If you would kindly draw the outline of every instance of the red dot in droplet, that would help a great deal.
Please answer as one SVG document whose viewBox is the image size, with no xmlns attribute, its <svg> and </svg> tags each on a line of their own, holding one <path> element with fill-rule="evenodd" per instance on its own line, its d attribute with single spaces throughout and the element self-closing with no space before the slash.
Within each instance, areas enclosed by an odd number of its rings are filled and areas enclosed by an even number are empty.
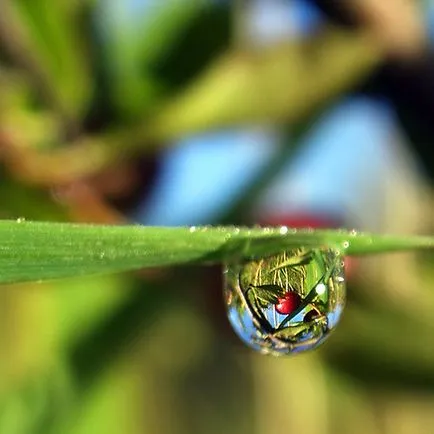
<svg viewBox="0 0 434 434">
<path fill-rule="evenodd" d="M 295 292 L 289 292 L 284 295 L 284 297 L 278 298 L 278 302 L 275 306 L 275 309 L 278 313 L 287 315 L 295 311 L 299 306 L 301 302 L 301 298 L 299 294 Z"/>
</svg>

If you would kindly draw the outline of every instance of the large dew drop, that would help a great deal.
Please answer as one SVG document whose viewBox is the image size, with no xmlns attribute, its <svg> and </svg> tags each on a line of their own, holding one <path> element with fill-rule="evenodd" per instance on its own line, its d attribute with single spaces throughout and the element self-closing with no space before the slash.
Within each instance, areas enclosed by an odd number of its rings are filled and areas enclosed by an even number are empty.
<svg viewBox="0 0 434 434">
<path fill-rule="evenodd" d="M 225 272 L 225 284 L 224 293 L 229 319 L 237 335 L 247 344 L 254 349 L 267 354 L 279 355 L 295 353 L 315 348 L 323 342 L 337 325 L 345 303 L 345 284 L 343 270 L 343 258 L 335 250 L 299 248 L 261 259 L 248 262 L 227 265 Z"/>
</svg>

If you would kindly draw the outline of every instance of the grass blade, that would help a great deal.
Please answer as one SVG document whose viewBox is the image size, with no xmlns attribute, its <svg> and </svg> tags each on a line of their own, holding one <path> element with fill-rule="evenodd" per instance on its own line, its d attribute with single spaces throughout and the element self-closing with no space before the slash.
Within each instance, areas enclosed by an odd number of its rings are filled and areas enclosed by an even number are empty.
<svg viewBox="0 0 434 434">
<path fill-rule="evenodd" d="M 89 274 L 115 272 L 138 269 L 144 267 L 166 266 L 190 263 L 203 264 L 239 260 L 277 253 L 283 249 L 303 246 L 312 247 L 329 246 L 339 248 L 346 254 L 353 255 L 417 249 L 434 247 L 434 237 L 375 235 L 335 230 L 297 230 L 273 228 L 199 227 L 195 228 L 179 227 L 148 227 L 136 225 L 126 226 L 112 226 L 33 222 L 19 221 L 0 221 L 0 282 L 13 282 L 32 281 Z"/>
</svg>

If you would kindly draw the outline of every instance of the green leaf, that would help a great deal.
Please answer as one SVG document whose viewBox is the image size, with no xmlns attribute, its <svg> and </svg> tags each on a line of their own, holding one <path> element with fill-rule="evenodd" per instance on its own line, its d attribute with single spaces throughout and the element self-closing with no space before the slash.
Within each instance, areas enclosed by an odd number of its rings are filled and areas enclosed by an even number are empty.
<svg viewBox="0 0 434 434">
<path fill-rule="evenodd" d="M 5 18 L 11 31 L 15 32 L 11 50 L 14 54 L 15 60 L 25 67 L 27 71 L 31 71 L 34 80 L 53 106 L 67 117 L 78 118 L 87 107 L 92 85 L 88 69 L 87 54 L 85 48 L 86 42 L 80 15 L 87 5 L 85 1 L 73 2 L 66 0 L 20 0 L 15 2 L 7 2 L 5 10 Z"/>
<path fill-rule="evenodd" d="M 283 230 L 275 228 L 198 227 L 194 228 L 176 227 L 112 226 L 33 222 L 17 221 L 0 221 L 0 282 L 17 282 L 131 270 L 147 267 L 165 266 L 190 263 L 205 264 L 240 260 L 274 254 L 286 249 L 304 246 L 310 248 L 330 247 L 340 249 L 346 254 L 362 254 L 434 247 L 434 237 L 400 236 L 362 234 L 353 232 L 326 230 L 317 231 L 307 230 Z"/>
<path fill-rule="evenodd" d="M 257 122 L 298 122 L 339 94 L 347 90 L 381 62 L 381 54 L 369 35 L 357 33 L 342 32 L 332 28 L 306 41 L 297 41 L 245 52 L 236 51 L 228 53 L 217 61 L 177 97 L 171 100 L 145 124 L 143 135 L 155 140 L 169 140 L 189 133 L 242 124 L 249 124 Z"/>
<path fill-rule="evenodd" d="M 154 76 L 159 78 L 167 85 L 171 92 L 177 92 L 201 73 L 207 65 L 224 52 L 228 50 L 232 43 L 232 35 L 233 17 L 230 5 L 216 2 L 202 2 L 201 8 L 196 11 L 185 25 L 173 35 L 169 34 L 171 43 L 155 44 L 154 39 L 148 37 L 147 40 L 151 39 L 154 49 L 147 45 L 146 52 L 147 61 Z M 179 11 L 170 11 L 171 17 L 177 16 L 179 21 Z M 159 51 L 151 59 L 149 53 L 154 52 L 156 46 Z M 180 4 L 185 15 L 186 9 L 185 4 Z M 164 32 L 164 40 L 168 39 L 166 30 Z"/>
<path fill-rule="evenodd" d="M 295 338 L 299 335 L 307 331 L 308 331 L 309 327 L 311 327 L 307 324 L 302 323 L 298 323 L 298 324 L 293 325 L 283 328 L 282 329 L 275 332 L 273 336 L 277 338 L 282 339 L 290 340 Z"/>
<path fill-rule="evenodd" d="M 312 260 L 312 252 L 308 251 L 308 252 L 301 255 L 296 255 L 289 258 L 288 259 L 277 266 L 271 269 L 270 268 L 270 272 L 290 267 L 294 267 L 309 264 Z"/>
<path fill-rule="evenodd" d="M 137 11 L 132 14 L 132 5 L 125 2 L 111 1 L 103 2 L 95 11 L 99 24 L 101 34 L 101 44 L 103 52 L 103 67 L 107 68 L 110 86 L 110 97 L 119 115 L 125 118 L 137 116 L 150 108 L 160 96 L 164 89 L 163 81 L 159 75 L 154 73 L 155 64 L 168 56 L 173 45 L 177 44 L 180 35 L 191 22 L 200 17 L 205 8 L 206 3 L 200 0 L 186 2 L 170 1 L 146 6 L 142 6 L 143 11 L 136 7 Z M 181 65 L 177 64 L 174 69 L 179 69 Z M 189 62 L 184 58 L 182 62 Z"/>
<path fill-rule="evenodd" d="M 285 289 L 277 285 L 269 284 L 264 284 L 266 285 L 252 286 L 251 287 L 257 297 L 261 302 L 265 302 L 265 304 L 274 304 L 278 302 L 278 298 L 285 293 Z"/>
</svg>

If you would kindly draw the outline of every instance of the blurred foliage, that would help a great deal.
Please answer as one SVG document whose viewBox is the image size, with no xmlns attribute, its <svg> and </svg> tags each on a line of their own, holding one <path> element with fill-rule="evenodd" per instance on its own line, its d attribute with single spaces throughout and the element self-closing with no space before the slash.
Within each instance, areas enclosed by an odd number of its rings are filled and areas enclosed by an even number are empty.
<svg viewBox="0 0 434 434">
<path fill-rule="evenodd" d="M 212 268 L 151 269 L 120 276 L 69 279 L 56 282 L 2 286 L 0 293 L 0 434 L 127 432 L 189 433 L 254 432 L 354 433 L 427 432 L 434 425 L 434 362 L 430 339 L 434 307 L 432 257 L 406 254 L 360 261 L 349 279 L 350 305 L 336 334 L 325 347 L 312 354 L 284 360 L 258 357 L 231 340 L 221 298 L 221 272 Z M 290 139 L 302 137 L 319 116 L 344 93 L 382 87 L 377 72 L 386 65 L 387 55 L 374 34 L 364 26 L 340 28 L 338 19 L 311 36 L 264 46 L 237 46 L 231 42 L 235 18 L 230 3 L 195 0 L 154 2 L 145 12 L 132 13 L 125 2 L 110 0 L 3 0 L 0 15 L 0 175 L 1 218 L 98 223 L 124 223 L 137 198 L 152 188 L 161 150 L 180 136 L 203 130 L 256 123 L 285 127 L 281 150 L 240 199 L 221 212 L 225 223 L 249 222 L 250 205 L 295 154 L 301 143 Z M 425 230 L 432 230 L 432 192 L 420 200 L 408 179 L 402 175 L 393 187 L 397 194 L 382 207 L 384 228 L 411 233 L 422 230 L 410 225 L 419 216 L 425 216 Z M 431 143 L 427 132 L 418 142 Z M 404 120 L 403 105 L 397 110 Z"/>
</svg>

